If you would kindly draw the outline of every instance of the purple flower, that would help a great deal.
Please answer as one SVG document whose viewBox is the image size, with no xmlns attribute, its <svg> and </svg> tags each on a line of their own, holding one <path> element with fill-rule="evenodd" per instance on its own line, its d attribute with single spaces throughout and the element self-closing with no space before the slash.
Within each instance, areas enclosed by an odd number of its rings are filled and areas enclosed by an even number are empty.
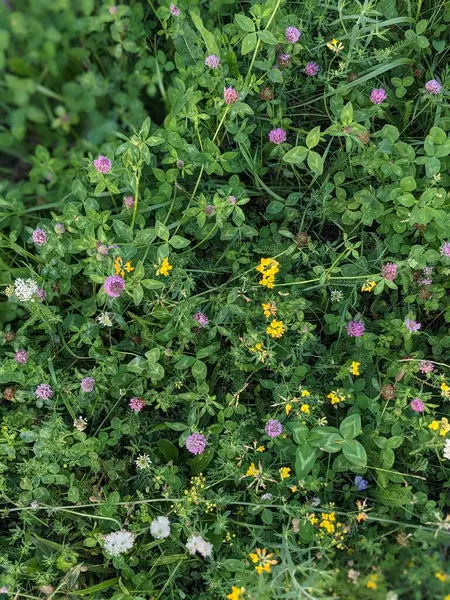
<svg viewBox="0 0 450 600">
<path fill-rule="evenodd" d="M 356 475 L 354 481 L 356 489 L 358 492 L 363 491 L 367 489 L 369 485 L 367 480 L 365 480 L 362 476 L 358 475 Z"/>
<path fill-rule="evenodd" d="M 422 278 L 418 280 L 418 285 L 421 286 L 431 286 L 432 284 L 433 283 L 431 278 Z"/>
<path fill-rule="evenodd" d="M 320 70 L 320 66 L 315 62 L 311 61 L 313 62 L 308 62 L 305 67 L 304 71 L 307 76 L 313 76 L 317 75 Z"/>
<path fill-rule="evenodd" d="M 450 257 L 450 242 L 448 241 L 447 241 L 443 243 L 440 249 L 440 252 L 441 256 L 448 257 Z"/>
<path fill-rule="evenodd" d="M 440 93 L 442 89 L 442 86 L 437 80 L 433 79 L 428 81 L 425 84 L 425 89 L 427 93 L 432 95 L 436 95 Z"/>
<path fill-rule="evenodd" d="M 140 413 L 138 412 L 142 411 L 146 404 L 144 399 L 141 397 L 134 397 L 130 399 L 129 405 L 130 409 L 134 411 L 136 413 Z"/>
<path fill-rule="evenodd" d="M 382 266 L 381 271 L 381 275 L 385 280 L 392 281 L 397 277 L 398 271 L 398 265 L 390 262 L 389 262 Z"/>
<path fill-rule="evenodd" d="M 35 295 L 39 301 L 44 302 L 46 298 L 46 294 L 44 289 L 42 288 L 38 288 L 35 293 Z"/>
<path fill-rule="evenodd" d="M 54 392 L 50 385 L 46 384 L 47 383 L 43 383 L 38 385 L 35 391 L 35 394 L 37 398 L 44 399 L 48 399 L 52 397 L 54 393 Z"/>
<path fill-rule="evenodd" d="M 279 66 L 285 68 L 289 66 L 291 58 L 291 55 L 286 53 L 280 53 L 277 58 L 277 62 Z"/>
<path fill-rule="evenodd" d="M 410 405 L 412 410 L 416 412 L 420 413 L 424 411 L 424 404 L 419 398 L 415 398 L 411 401 Z"/>
<path fill-rule="evenodd" d="M 265 430 L 268 436 L 272 438 L 275 438 L 282 434 L 283 428 L 282 424 L 277 420 L 276 419 L 273 419 L 269 420 L 265 427 Z"/>
<path fill-rule="evenodd" d="M 209 204 L 205 207 L 204 211 L 207 216 L 212 216 L 216 213 L 216 209 L 214 205 L 210 204 Z"/>
<path fill-rule="evenodd" d="M 432 361 L 426 360 L 421 360 L 420 363 L 420 372 L 424 374 L 426 374 L 430 373 L 434 371 L 434 365 Z"/>
<path fill-rule="evenodd" d="M 113 5 L 109 7 L 109 12 L 111 16 L 113 16 L 117 15 L 118 10 L 116 5 Z"/>
<path fill-rule="evenodd" d="M 428 277 L 432 275 L 434 269 L 435 268 L 427 266 L 429 267 L 424 267 L 423 271 L 423 275 Z"/>
<path fill-rule="evenodd" d="M 178 16 L 182 13 L 181 12 L 177 7 L 175 4 L 171 4 L 169 8 L 170 12 L 173 16 Z"/>
<path fill-rule="evenodd" d="M 421 327 L 421 323 L 411 319 L 406 319 L 404 323 L 409 332 L 414 332 L 418 331 Z"/>
<path fill-rule="evenodd" d="M 297 28 L 293 26 L 290 26 L 286 28 L 285 33 L 285 38 L 287 42 L 291 43 L 295 43 L 300 39 L 301 35 L 301 31 Z"/>
<path fill-rule="evenodd" d="M 27 363 L 28 358 L 28 354 L 26 350 L 19 350 L 15 352 L 15 356 L 14 356 L 16 363 L 24 365 Z"/>
<path fill-rule="evenodd" d="M 102 255 L 105 256 L 107 256 L 109 252 L 109 246 L 106 245 L 98 241 L 96 244 L 97 252 Z"/>
<path fill-rule="evenodd" d="M 80 385 L 83 392 L 92 392 L 95 386 L 95 379 L 91 377 L 87 377 L 82 380 Z"/>
<path fill-rule="evenodd" d="M 57 235 L 62 235 L 66 232 L 65 227 L 63 223 L 56 223 L 54 227 L 54 230 Z"/>
<path fill-rule="evenodd" d="M 270 131 L 269 131 L 268 135 L 269 141 L 275 144 L 280 144 L 286 141 L 287 137 L 286 131 L 281 128 L 277 128 Z"/>
<path fill-rule="evenodd" d="M 232 87 L 230 86 L 226 88 L 224 88 L 223 96 L 224 100 L 227 105 L 230 105 L 234 103 L 239 100 L 239 96 L 238 92 Z"/>
<path fill-rule="evenodd" d="M 123 278 L 117 275 L 107 277 L 104 283 L 104 289 L 106 294 L 110 297 L 116 298 L 121 295 L 125 288 L 125 282 Z"/>
<path fill-rule="evenodd" d="M 347 325 L 347 332 L 350 338 L 351 337 L 361 337 L 363 334 L 365 330 L 365 326 L 362 320 L 351 320 Z"/>
<path fill-rule="evenodd" d="M 204 327 L 208 325 L 209 320 L 206 314 L 202 312 L 198 312 L 193 315 L 193 319 L 202 327 Z"/>
<path fill-rule="evenodd" d="M 107 156 L 99 155 L 97 159 L 93 161 L 94 166 L 97 172 L 104 174 L 105 174 L 109 173 L 112 167 L 112 165 L 111 160 L 106 157 Z"/>
<path fill-rule="evenodd" d="M 216 69 L 219 67 L 220 61 L 219 57 L 213 54 L 206 57 L 204 63 L 208 68 L 212 69 Z"/>
<path fill-rule="evenodd" d="M 43 230 L 39 228 L 36 228 L 32 233 L 32 239 L 35 244 L 39 246 L 43 246 L 47 244 L 48 240 L 48 238 L 47 233 Z"/>
<path fill-rule="evenodd" d="M 127 196 L 125 196 L 123 200 L 125 208 L 129 210 L 132 210 L 134 207 L 135 201 L 133 196 L 129 195 Z"/>
<path fill-rule="evenodd" d="M 235 205 L 237 201 L 236 197 L 232 195 L 231 195 L 227 197 L 227 200 L 228 204 L 233 205 Z"/>
<path fill-rule="evenodd" d="M 373 90 L 372 91 L 370 95 L 370 99 L 373 104 L 378 104 L 376 105 L 383 103 L 385 99 L 386 101 L 387 95 L 386 91 L 382 88 L 377 88 Z"/>
<path fill-rule="evenodd" d="M 208 444 L 206 437 L 202 434 L 198 433 L 194 433 L 189 435 L 187 439 L 185 444 L 188 451 L 193 454 L 196 455 L 202 454 Z"/>
</svg>

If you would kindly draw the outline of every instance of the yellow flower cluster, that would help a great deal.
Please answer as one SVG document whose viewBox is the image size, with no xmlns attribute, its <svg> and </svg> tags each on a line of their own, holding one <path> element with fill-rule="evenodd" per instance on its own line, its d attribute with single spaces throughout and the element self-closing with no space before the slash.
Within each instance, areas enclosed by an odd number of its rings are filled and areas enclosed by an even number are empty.
<svg viewBox="0 0 450 600">
<path fill-rule="evenodd" d="M 360 362 L 352 361 L 351 365 L 349 368 L 350 371 L 352 375 L 357 376 L 361 375 L 360 374 L 359 370 L 360 364 Z"/>
<path fill-rule="evenodd" d="M 326 530 L 329 534 L 333 534 L 335 531 L 335 525 L 334 523 L 336 520 L 334 511 L 330 513 L 322 513 L 321 516 L 322 521 L 320 522 L 319 527 L 322 528 L 326 529 Z"/>
<path fill-rule="evenodd" d="M 446 384 L 448 383 L 443 382 L 440 387 L 441 391 L 441 395 L 445 397 L 450 397 L 450 386 Z"/>
<path fill-rule="evenodd" d="M 184 493 L 189 503 L 193 503 L 197 505 L 200 504 L 201 498 L 202 493 L 205 487 L 205 478 L 201 473 L 199 476 L 191 478 L 191 486 L 189 490 L 184 490 Z"/>
<path fill-rule="evenodd" d="M 327 48 L 331 50 L 332 52 L 337 53 L 338 53 L 344 49 L 344 45 L 338 40 L 334 38 L 331 41 L 326 44 Z"/>
<path fill-rule="evenodd" d="M 283 322 L 282 321 L 278 321 L 274 319 L 268 327 L 267 326 L 266 333 L 268 334 L 273 338 L 280 338 L 285 333 L 286 329 Z"/>
<path fill-rule="evenodd" d="M 267 303 L 263 303 L 262 306 L 264 313 L 265 317 L 268 318 L 271 316 L 276 316 L 277 312 L 277 306 L 275 302 L 269 302 Z"/>
<path fill-rule="evenodd" d="M 116 256 L 114 260 L 114 266 L 115 274 L 120 275 L 123 279 L 125 276 L 125 271 L 128 273 L 132 272 L 135 268 L 131 266 L 131 261 L 127 261 L 124 265 L 123 260 L 120 256 Z"/>
<path fill-rule="evenodd" d="M 287 467 L 283 467 L 279 469 L 280 475 L 281 481 L 290 477 L 291 469 L 292 468 Z"/>
<path fill-rule="evenodd" d="M 367 281 L 362 285 L 361 290 L 363 292 L 372 292 L 372 291 L 376 286 L 377 285 L 375 281 Z"/>
<path fill-rule="evenodd" d="M 239 587 L 233 586 L 232 585 L 231 592 L 231 593 L 226 596 L 227 600 L 240 600 L 242 595 L 245 591 L 244 587 L 237 588 Z"/>
<path fill-rule="evenodd" d="M 156 274 L 157 276 L 162 275 L 168 277 L 169 273 L 171 269 L 172 271 L 173 267 L 169 262 L 167 257 L 165 258 L 164 258 L 161 264 L 157 269 Z"/>
<path fill-rule="evenodd" d="M 446 582 L 448 578 L 449 577 L 445 574 L 441 572 L 436 572 L 435 575 L 436 578 L 442 583 Z"/>
<path fill-rule="evenodd" d="M 279 271 L 278 267 L 279 263 L 275 260 L 270 258 L 261 258 L 260 263 L 255 269 L 262 275 L 262 279 L 259 282 L 260 285 L 267 287 L 270 289 L 274 288 L 275 276 Z"/>
<path fill-rule="evenodd" d="M 257 548 L 255 553 L 250 553 L 249 556 L 253 563 L 256 564 L 255 569 L 259 575 L 264 572 L 271 573 L 271 565 L 276 565 L 279 561 L 272 559 L 273 555 L 272 553 L 267 553 L 267 549 L 261 549 Z"/>
<path fill-rule="evenodd" d="M 293 398 L 292 400 L 288 402 L 285 406 L 286 415 L 289 415 L 293 407 L 293 403 L 299 403 L 299 399 L 297 398 Z M 310 406 L 307 404 L 301 404 L 300 409 L 300 411 L 306 414 L 310 414 Z M 304 390 L 300 393 L 302 398 L 308 397 L 310 396 L 310 392 L 308 390 Z"/>
<path fill-rule="evenodd" d="M 246 476 L 251 476 L 256 477 L 259 475 L 260 471 L 256 468 L 254 463 L 252 462 L 248 469 L 247 468 Z"/>
<path fill-rule="evenodd" d="M 334 512 L 322 513 L 320 519 L 313 513 L 307 516 L 312 525 L 318 525 L 319 531 L 319 536 L 322 537 L 328 534 L 334 538 L 332 539 L 336 542 L 336 547 L 340 549 L 344 548 L 343 542 L 347 533 L 351 530 L 341 522 L 336 522 L 336 516 Z"/>
<path fill-rule="evenodd" d="M 379 575 L 377 574 L 371 574 L 366 584 L 366 588 L 374 590 L 378 589 L 377 588 L 377 582 L 379 578 Z"/>
<path fill-rule="evenodd" d="M 345 401 L 345 396 L 341 395 L 337 392 L 335 391 L 331 391 L 327 396 L 328 399 L 330 399 L 332 405 L 340 403 Z"/>
<path fill-rule="evenodd" d="M 434 431 L 438 431 L 439 429 L 439 435 L 444 437 L 450 430 L 450 425 L 449 420 L 445 417 L 443 417 L 440 421 L 434 420 L 428 425 L 429 428 Z"/>
</svg>

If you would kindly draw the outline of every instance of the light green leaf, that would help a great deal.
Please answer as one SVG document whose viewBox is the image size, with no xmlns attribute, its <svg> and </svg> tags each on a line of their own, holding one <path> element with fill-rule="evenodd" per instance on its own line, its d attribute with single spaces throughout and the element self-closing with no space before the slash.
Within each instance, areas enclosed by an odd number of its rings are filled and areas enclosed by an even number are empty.
<svg viewBox="0 0 450 600">
<path fill-rule="evenodd" d="M 342 448 L 343 454 L 347 460 L 351 462 L 353 466 L 358 467 L 367 467 L 367 455 L 365 450 L 363 446 L 356 440 L 345 440 L 342 444 Z"/>
<path fill-rule="evenodd" d="M 306 158 L 308 154 L 308 149 L 303 146 L 296 146 L 287 152 L 283 157 L 284 161 L 290 164 L 301 164 Z"/>
<path fill-rule="evenodd" d="M 257 41 L 257 38 L 256 33 L 250 33 L 246 35 L 242 41 L 241 52 L 242 55 L 245 55 L 252 51 L 256 45 Z"/>
</svg>

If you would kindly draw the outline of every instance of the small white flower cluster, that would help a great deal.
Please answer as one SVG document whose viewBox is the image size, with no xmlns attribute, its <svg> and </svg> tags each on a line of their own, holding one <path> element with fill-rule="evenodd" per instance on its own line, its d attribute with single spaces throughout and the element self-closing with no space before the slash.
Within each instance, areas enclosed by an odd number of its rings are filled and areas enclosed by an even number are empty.
<svg viewBox="0 0 450 600">
<path fill-rule="evenodd" d="M 201 536 L 197 536 L 193 535 L 187 540 L 186 547 L 190 554 L 193 555 L 197 553 L 206 558 L 212 556 L 213 548 L 212 544 L 203 539 Z"/>
<path fill-rule="evenodd" d="M 155 539 L 162 539 L 167 538 L 170 534 L 170 523 L 169 519 L 165 516 L 159 516 L 151 522 L 150 530 L 152 535 Z"/>
<path fill-rule="evenodd" d="M 85 430 L 87 426 L 87 421 L 84 417 L 80 416 L 78 418 L 74 420 L 73 425 L 77 430 L 81 431 L 81 432 Z"/>
<path fill-rule="evenodd" d="M 104 548 L 106 552 L 112 556 L 117 557 L 131 549 L 133 547 L 135 540 L 135 535 L 131 532 L 125 530 L 121 530 L 116 532 L 111 533 L 105 536 L 104 541 Z"/>
<path fill-rule="evenodd" d="M 17 298 L 19 300 L 23 302 L 27 302 L 35 299 L 35 295 L 38 291 L 38 285 L 34 280 L 30 279 L 24 279 L 18 278 L 14 283 L 14 294 Z"/>
<path fill-rule="evenodd" d="M 446 459 L 450 460 L 450 439 L 447 439 L 445 442 L 444 451 L 443 449 L 443 454 Z"/>
</svg>

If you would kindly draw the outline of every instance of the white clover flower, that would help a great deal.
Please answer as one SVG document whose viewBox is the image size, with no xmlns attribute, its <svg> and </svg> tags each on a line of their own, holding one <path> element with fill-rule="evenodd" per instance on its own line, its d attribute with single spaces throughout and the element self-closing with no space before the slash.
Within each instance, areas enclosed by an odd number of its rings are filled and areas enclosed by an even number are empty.
<svg viewBox="0 0 450 600">
<path fill-rule="evenodd" d="M 37 292 L 39 288 L 37 284 L 34 280 L 30 279 L 24 279 L 18 278 L 14 283 L 14 293 L 17 299 L 23 302 L 27 302 L 34 299 L 34 296 Z"/>
<path fill-rule="evenodd" d="M 165 516 L 160 516 L 153 520 L 151 524 L 150 529 L 152 536 L 156 539 L 162 539 L 167 538 L 170 534 L 170 523 L 169 519 Z"/>
<path fill-rule="evenodd" d="M 331 290 L 330 294 L 331 300 L 331 302 L 336 303 L 340 302 L 343 298 L 343 294 L 341 290 L 335 289 L 337 290 Z"/>
<path fill-rule="evenodd" d="M 212 544 L 203 539 L 201 536 L 197 536 L 193 535 L 188 538 L 186 545 L 186 547 L 190 554 L 193 555 L 197 553 L 206 558 L 212 556 L 213 548 Z"/>
<path fill-rule="evenodd" d="M 447 439 L 445 442 L 444 450 L 443 451 L 443 455 L 446 459 L 450 460 L 450 439 Z"/>
<path fill-rule="evenodd" d="M 78 418 L 74 420 L 73 425 L 74 427 L 80 431 L 84 431 L 86 428 L 87 424 L 87 420 L 81 416 L 78 417 Z"/>
<path fill-rule="evenodd" d="M 114 317 L 113 313 L 109 312 L 103 312 L 98 315 L 96 319 L 98 323 L 104 326 L 111 327 L 113 326 L 114 318 Z"/>
<path fill-rule="evenodd" d="M 142 454 L 144 455 L 139 455 L 137 459 L 135 461 L 136 467 L 139 469 L 146 469 L 153 463 L 147 454 Z"/>
<path fill-rule="evenodd" d="M 132 548 L 134 544 L 135 539 L 135 535 L 131 532 L 125 530 L 121 530 L 116 532 L 111 533 L 105 536 L 104 541 L 104 548 L 106 552 L 112 556 L 116 557 L 126 552 Z"/>
<path fill-rule="evenodd" d="M 398 600 L 398 596 L 397 593 L 393 592 L 394 591 L 389 591 L 386 596 L 386 600 Z"/>
</svg>

